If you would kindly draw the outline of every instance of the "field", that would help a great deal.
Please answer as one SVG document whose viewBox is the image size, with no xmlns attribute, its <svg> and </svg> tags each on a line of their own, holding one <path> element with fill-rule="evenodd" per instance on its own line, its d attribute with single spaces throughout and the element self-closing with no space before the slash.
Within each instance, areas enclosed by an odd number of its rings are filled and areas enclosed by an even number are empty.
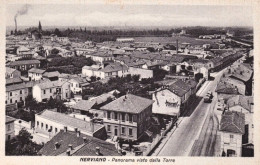
<svg viewBox="0 0 260 165">
<path fill-rule="evenodd" d="M 173 37 L 134 37 L 136 43 L 137 42 L 148 42 L 165 43 L 171 43 L 175 45 L 176 45 L 176 41 L 178 38 L 179 43 L 190 43 L 192 45 L 196 45 L 211 44 L 215 44 L 220 41 L 217 39 L 211 39 L 213 40 L 205 39 L 201 39 L 193 38 L 185 36 L 175 36 Z"/>
</svg>

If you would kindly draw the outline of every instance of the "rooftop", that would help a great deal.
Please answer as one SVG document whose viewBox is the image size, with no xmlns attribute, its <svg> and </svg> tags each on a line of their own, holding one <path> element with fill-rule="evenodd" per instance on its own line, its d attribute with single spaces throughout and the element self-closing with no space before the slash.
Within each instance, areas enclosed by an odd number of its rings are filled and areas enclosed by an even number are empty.
<svg viewBox="0 0 260 165">
<path fill-rule="evenodd" d="M 239 105 L 244 108 L 250 112 L 251 112 L 251 110 L 252 106 L 250 106 L 254 103 L 253 96 L 248 96 L 238 95 L 233 97 L 232 97 L 227 100 L 227 103 L 228 107 L 232 107 L 238 105 Z"/>
<path fill-rule="evenodd" d="M 105 110 L 117 111 L 119 112 L 132 113 L 137 114 L 141 112 L 148 107 L 153 104 L 154 101 L 152 100 L 137 96 L 131 94 L 127 94 L 127 95 L 122 96 L 119 98 L 101 107 L 100 109 Z"/>
<path fill-rule="evenodd" d="M 45 72 L 45 70 L 35 68 L 31 68 L 28 72 L 34 73 L 38 73 L 41 74 Z"/>
<path fill-rule="evenodd" d="M 40 61 L 38 60 L 23 60 L 21 61 L 13 61 L 9 63 L 9 66 L 23 65 L 34 64 L 40 64 Z"/>
<path fill-rule="evenodd" d="M 45 110 L 40 114 L 38 115 L 46 119 L 51 120 L 55 122 L 59 123 L 65 126 L 69 126 L 74 128 L 78 128 L 79 131 L 82 131 L 92 133 L 91 130 L 91 123 L 83 120 L 72 117 L 68 115 L 62 113 L 56 112 L 49 110 Z M 101 125 L 93 123 L 94 127 L 94 132 L 95 132 L 104 126 L 102 125 Z"/>
<path fill-rule="evenodd" d="M 220 131 L 235 133 L 245 134 L 245 116 L 244 114 L 239 112 L 234 112 L 228 111 L 224 114 L 223 114 L 221 119 L 220 126 Z"/>
<path fill-rule="evenodd" d="M 12 117 L 8 116 L 6 116 L 6 120 L 5 123 L 9 123 L 15 121 L 16 119 Z"/>
<path fill-rule="evenodd" d="M 49 156 L 65 155 L 67 150 L 69 149 L 69 144 L 73 145 L 72 146 L 72 150 L 70 150 L 72 156 L 97 156 L 96 153 L 96 147 L 99 147 L 100 151 L 100 155 L 105 156 L 120 156 L 117 151 L 114 144 L 109 143 L 105 141 L 89 136 L 82 134 L 78 137 L 76 132 L 69 131 L 65 132 L 62 129 L 58 134 L 54 136 L 51 140 L 47 142 L 39 152 L 38 154 Z M 56 142 L 58 146 L 58 148 L 55 148 L 55 147 Z M 85 143 L 83 138 L 87 139 L 86 140 Z"/>
</svg>

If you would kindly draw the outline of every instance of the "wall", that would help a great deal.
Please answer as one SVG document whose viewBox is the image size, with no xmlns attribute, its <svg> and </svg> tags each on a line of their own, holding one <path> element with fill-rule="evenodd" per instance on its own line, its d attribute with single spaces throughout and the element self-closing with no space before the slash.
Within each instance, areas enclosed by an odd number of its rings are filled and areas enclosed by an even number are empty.
<svg viewBox="0 0 260 165">
<path fill-rule="evenodd" d="M 227 150 L 230 149 L 234 150 L 236 152 L 236 156 L 240 157 L 242 153 L 241 154 L 242 150 L 242 135 L 240 134 L 231 133 L 227 132 L 222 132 L 221 130 L 221 151 L 223 151 L 223 149 L 226 153 L 227 155 Z M 230 140 L 230 135 L 233 135 L 233 141 Z"/>
<path fill-rule="evenodd" d="M 140 79 L 145 78 L 152 78 L 153 76 L 153 70 L 143 69 L 141 68 L 129 67 L 129 73 L 132 75 L 140 75 Z"/>
<path fill-rule="evenodd" d="M 9 123 L 4 124 L 6 125 L 5 131 L 6 129 L 5 137 L 6 142 L 8 139 L 8 137 L 9 135 L 11 140 L 15 135 L 14 124 L 14 122 L 11 122 Z M 10 129 L 8 131 L 8 125 Z"/>
<path fill-rule="evenodd" d="M 21 102 L 20 99 L 21 97 L 24 102 L 25 100 L 25 99 L 28 95 L 28 88 L 21 88 L 23 89 L 14 90 L 14 91 L 6 92 L 6 105 L 13 104 L 17 102 L 15 101 L 20 102 Z M 20 91 L 22 91 L 22 94 L 20 94 Z M 9 94 L 12 92 L 12 96 Z M 11 100 L 12 98 L 12 103 L 10 102 Z"/>
<path fill-rule="evenodd" d="M 165 89 L 163 90 L 156 93 L 158 94 L 153 94 L 153 99 L 155 102 L 153 104 L 152 108 L 152 112 L 156 114 L 163 114 L 170 115 L 179 116 L 180 112 L 180 106 L 173 107 L 169 106 L 166 105 L 166 99 L 169 102 L 173 102 L 177 101 L 180 105 L 181 101 L 180 97 L 179 97 L 167 89 Z"/>
</svg>

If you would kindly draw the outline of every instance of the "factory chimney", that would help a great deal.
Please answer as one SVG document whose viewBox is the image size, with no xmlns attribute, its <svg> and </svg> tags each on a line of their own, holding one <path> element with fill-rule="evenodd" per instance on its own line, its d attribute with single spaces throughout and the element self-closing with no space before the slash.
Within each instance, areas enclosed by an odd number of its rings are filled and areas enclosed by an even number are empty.
<svg viewBox="0 0 260 165">
<path fill-rule="evenodd" d="M 176 54 L 178 54 L 178 38 L 176 41 Z"/>
</svg>

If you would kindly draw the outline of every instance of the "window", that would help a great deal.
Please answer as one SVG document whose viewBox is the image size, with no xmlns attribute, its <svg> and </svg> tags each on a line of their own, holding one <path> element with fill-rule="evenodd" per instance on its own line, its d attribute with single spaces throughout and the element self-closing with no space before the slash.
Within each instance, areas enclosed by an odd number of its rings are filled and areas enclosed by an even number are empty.
<svg viewBox="0 0 260 165">
<path fill-rule="evenodd" d="M 230 140 L 232 143 L 234 139 L 234 135 L 230 135 Z"/>
<path fill-rule="evenodd" d="M 129 122 L 132 122 L 132 114 L 129 114 Z"/>
<path fill-rule="evenodd" d="M 129 128 L 129 136 L 133 136 L 132 128 Z"/>
<path fill-rule="evenodd" d="M 15 103 L 17 103 L 17 100 L 15 100 Z"/>
<path fill-rule="evenodd" d="M 10 96 L 12 96 L 12 92 L 10 92 Z"/>
<path fill-rule="evenodd" d="M 43 93 L 46 94 L 46 92 L 47 91 L 43 90 Z"/>
<path fill-rule="evenodd" d="M 109 112 L 107 112 L 107 118 L 110 119 L 111 119 L 111 113 Z"/>
<path fill-rule="evenodd" d="M 50 130 L 52 131 L 52 126 L 50 126 Z"/>
<path fill-rule="evenodd" d="M 118 120 L 118 115 L 115 111 L 114 116 L 115 116 L 115 120 Z"/>
<path fill-rule="evenodd" d="M 55 132 L 56 134 L 58 130 L 56 129 L 58 128 L 55 128 Z"/>
<path fill-rule="evenodd" d="M 125 120 L 125 115 L 126 114 L 122 113 L 122 122 L 126 121 Z"/>
<path fill-rule="evenodd" d="M 22 90 L 20 90 L 20 94 L 22 94 Z"/>
<path fill-rule="evenodd" d="M 43 123 L 41 123 L 41 128 L 43 128 Z"/>
<path fill-rule="evenodd" d="M 50 93 L 52 93 L 52 89 L 50 89 Z"/>
<path fill-rule="evenodd" d="M 254 128 L 254 125 L 252 123 L 252 128 Z"/>
<path fill-rule="evenodd" d="M 125 135 L 125 127 L 122 127 L 121 131 L 122 135 Z"/>
<path fill-rule="evenodd" d="M 12 99 L 10 99 L 10 103 L 12 104 Z"/>
<path fill-rule="evenodd" d="M 37 128 L 39 125 L 39 121 L 37 121 Z"/>
<path fill-rule="evenodd" d="M 48 128 L 48 124 L 46 124 L 46 131 Z"/>
<path fill-rule="evenodd" d="M 23 101 L 22 97 L 20 97 L 20 101 Z"/>
<path fill-rule="evenodd" d="M 107 125 L 107 131 L 110 132 L 111 132 L 111 125 Z"/>
<path fill-rule="evenodd" d="M 7 126 L 7 131 L 10 131 L 11 129 L 11 127 L 9 123 Z"/>
</svg>

